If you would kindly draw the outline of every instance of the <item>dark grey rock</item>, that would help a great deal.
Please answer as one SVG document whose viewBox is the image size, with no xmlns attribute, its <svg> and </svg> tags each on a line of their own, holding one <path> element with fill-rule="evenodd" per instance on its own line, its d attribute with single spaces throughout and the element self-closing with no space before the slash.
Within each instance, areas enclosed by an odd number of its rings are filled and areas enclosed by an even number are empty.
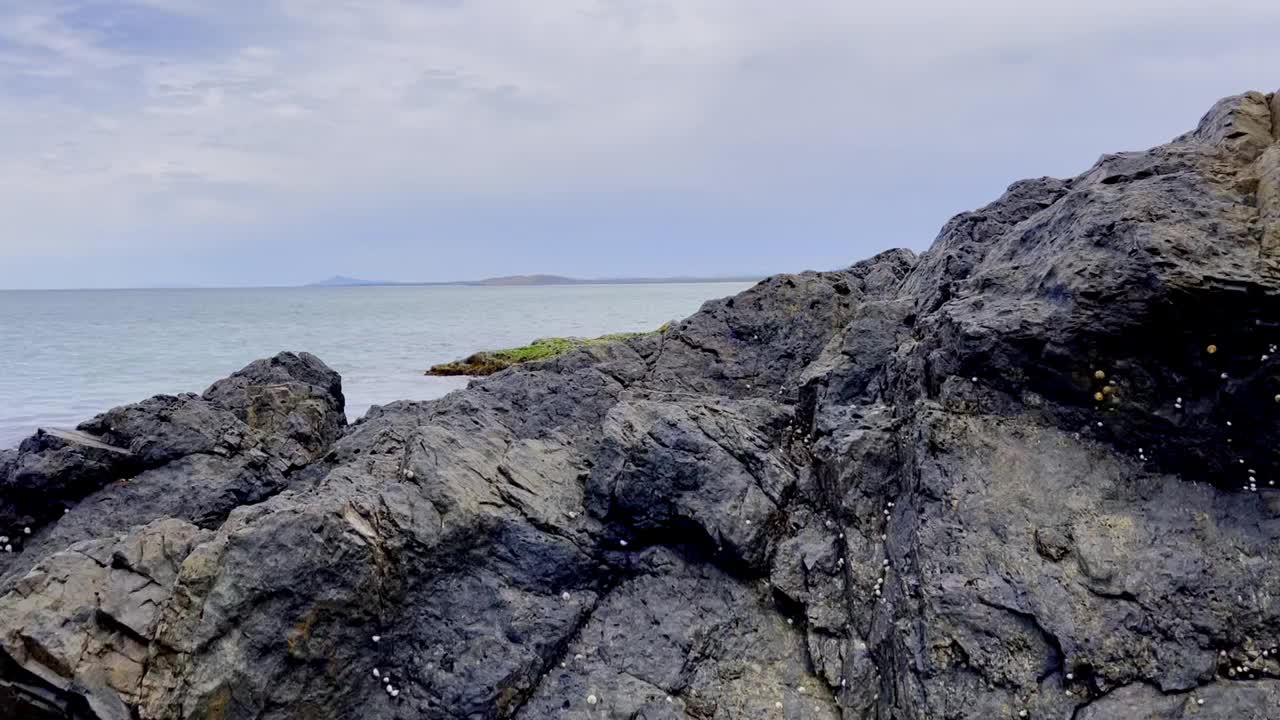
<svg viewBox="0 0 1280 720">
<path fill-rule="evenodd" d="M 735 298 L 715 301 L 662 333 L 513 368 L 432 403 L 393 402 L 344 428 L 339 378 L 305 353 L 257 362 L 198 396 L 161 397 L 106 413 L 80 427 L 85 436 L 43 434 L 0 458 L 5 520 L 38 523 L 0 568 L 0 717 L 283 718 L 681 718 L 1008 719 L 1273 718 L 1280 704 L 1280 452 L 1280 193 L 1280 100 L 1252 92 L 1219 102 L 1194 131 L 1150 151 L 1106 156 L 1078 178 L 1022 180 L 992 205 L 950 220 L 926 255 L 894 250 L 837 272 L 774 276 Z"/>
</svg>

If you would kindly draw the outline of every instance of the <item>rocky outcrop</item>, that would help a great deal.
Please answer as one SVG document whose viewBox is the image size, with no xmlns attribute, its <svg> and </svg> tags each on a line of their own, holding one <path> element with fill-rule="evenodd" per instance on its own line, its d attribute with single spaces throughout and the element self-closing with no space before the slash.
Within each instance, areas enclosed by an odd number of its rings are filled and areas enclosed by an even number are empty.
<svg viewBox="0 0 1280 720">
<path fill-rule="evenodd" d="M 1275 96 L 1252 93 L 1220 101 L 1194 131 L 1150 151 L 1106 156 L 1078 178 L 1019 181 L 994 204 L 951 220 L 925 255 L 893 250 L 838 272 L 775 276 L 654 336 L 597 346 L 501 372 L 436 402 L 388 404 L 344 429 L 337 376 L 308 355 L 256 363 L 201 395 L 154 399 L 92 419 L 78 434 L 41 434 L 1 458 L 4 523 L 30 526 L 0 571 L 0 717 L 175 718 L 698 718 L 986 719 L 1275 718 L 1280 696 L 1280 492 L 1280 272 L 1271 243 L 1273 159 L 1280 145 Z"/>
</svg>

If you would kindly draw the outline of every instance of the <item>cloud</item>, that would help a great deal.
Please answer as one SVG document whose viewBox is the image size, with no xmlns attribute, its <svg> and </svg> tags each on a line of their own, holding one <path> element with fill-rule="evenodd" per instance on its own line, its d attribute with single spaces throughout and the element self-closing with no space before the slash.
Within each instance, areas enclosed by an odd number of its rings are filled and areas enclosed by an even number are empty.
<svg viewBox="0 0 1280 720">
<path fill-rule="evenodd" d="M 375 206 L 394 196 L 501 205 L 538 197 L 683 195 L 731 212 L 735 204 L 801 204 L 815 194 L 954 191 L 949 202 L 968 202 L 1005 172 L 1073 172 L 1099 152 L 1162 140 L 1193 124 L 1197 112 L 1221 94 L 1280 82 L 1279 5 L 1259 0 L 1047 3 L 1009 0 L 868 4 L 827 0 L 289 0 L 23 0 L 0 9 L 0 221 L 14 231 L 0 239 L 0 258 L 138 251 L 236 236 L 247 226 L 308 227 L 306 219 L 336 207 Z M 844 249 L 825 247 L 814 258 L 835 258 Z M 966 174 L 982 176 L 982 188 L 963 182 Z"/>
</svg>

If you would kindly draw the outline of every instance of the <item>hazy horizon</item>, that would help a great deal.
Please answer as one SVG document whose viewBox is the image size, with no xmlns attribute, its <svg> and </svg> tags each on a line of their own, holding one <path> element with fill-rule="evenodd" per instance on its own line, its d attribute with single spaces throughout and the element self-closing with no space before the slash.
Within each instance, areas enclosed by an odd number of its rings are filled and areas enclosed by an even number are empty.
<svg viewBox="0 0 1280 720">
<path fill-rule="evenodd" d="M 395 280 L 360 278 L 342 275 L 333 275 L 315 281 L 293 285 L 229 285 L 161 284 L 133 286 L 0 288 L 0 292 L 89 291 L 206 290 L 328 289 L 393 287 L 491 287 L 496 289 L 549 286 L 560 286 L 555 283 L 542 283 L 530 285 L 482 285 L 485 281 L 504 278 L 509 276 L 440 281 Z M 730 284 L 755 281 L 766 278 L 767 274 L 734 276 L 724 275 L 702 277 L 690 276 L 644 277 L 611 277 L 580 278 L 564 276 L 556 273 L 524 273 L 515 277 L 544 275 L 562 277 L 574 281 L 571 285 L 589 286 L 595 285 Z M 343 284 L 329 285 L 324 283 L 337 278 L 359 282 L 348 285 Z"/>
<path fill-rule="evenodd" d="M 989 203 L 1018 178 L 1077 175 L 1102 153 L 1148 148 L 1187 130 L 1222 95 L 1280 86 L 1280 4 L 1252 0 L 1057 4 L 998 0 L 870 8 L 829 0 L 781 4 L 752 0 L 575 0 L 519 5 L 488 0 L 262 0 L 20 0 L 0 7 L 0 223 L 0 288 L 297 286 L 334 275 L 425 282 L 539 273 L 577 277 L 748 276 L 842 267 L 893 246 L 923 251 L 949 216 Z"/>
</svg>

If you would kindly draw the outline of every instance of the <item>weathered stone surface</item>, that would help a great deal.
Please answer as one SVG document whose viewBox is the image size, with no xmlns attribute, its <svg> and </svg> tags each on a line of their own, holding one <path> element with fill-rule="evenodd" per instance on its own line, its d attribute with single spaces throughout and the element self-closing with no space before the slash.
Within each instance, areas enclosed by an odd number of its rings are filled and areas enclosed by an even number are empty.
<svg viewBox="0 0 1280 720">
<path fill-rule="evenodd" d="M 129 719 L 128 705 L 139 701 L 137 692 L 147 664 L 149 647 L 160 611 L 169 599 L 181 562 L 207 534 L 186 522 L 169 519 L 155 522 L 124 535 L 78 543 L 43 560 L 0 599 L 0 649 L 32 679 L 37 690 L 45 688 L 74 693 L 97 717 Z"/>
<path fill-rule="evenodd" d="M 1276 718 L 1280 701 L 1280 360 L 1280 272 L 1270 239 L 1280 122 L 1276 96 L 1251 93 L 1220 101 L 1193 131 L 1151 151 L 1106 156 L 1078 178 L 1022 180 L 993 204 L 950 220 L 926 255 L 893 250 L 838 272 L 775 276 L 656 335 L 600 346 L 496 374 L 434 403 L 395 402 L 344 428 L 339 378 L 309 355 L 261 360 L 198 396 L 161 397 L 104 414 L 81 427 L 91 438 L 38 437 L 0 458 L 0 483 L 35 491 L 2 501 L 7 523 L 29 516 L 38 524 L 0 568 L 0 717 L 283 718 L 549 718 L 934 720 Z M 176 548 L 140 588 L 133 558 L 160 538 Z"/>
</svg>

